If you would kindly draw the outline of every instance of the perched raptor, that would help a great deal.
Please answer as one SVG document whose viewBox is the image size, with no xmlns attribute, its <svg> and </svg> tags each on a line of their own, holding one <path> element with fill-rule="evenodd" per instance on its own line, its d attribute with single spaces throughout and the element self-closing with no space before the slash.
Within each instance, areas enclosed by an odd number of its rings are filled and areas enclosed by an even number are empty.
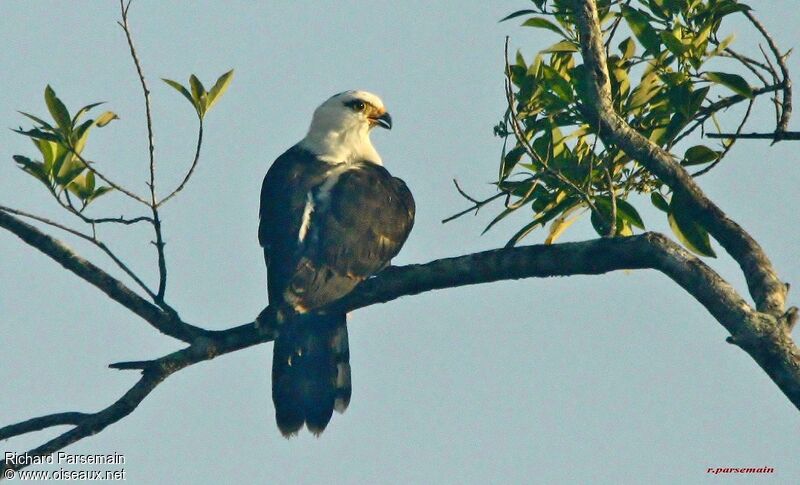
<svg viewBox="0 0 800 485">
<path fill-rule="evenodd" d="M 392 128 L 392 120 L 379 97 L 365 91 L 348 91 L 332 96 L 315 110 L 307 136 L 276 159 L 266 175 L 261 190 L 259 237 L 267 265 L 269 303 L 281 322 L 274 348 L 272 376 L 272 393 L 278 427 L 284 436 L 296 434 L 304 424 L 314 434 L 321 434 L 330 420 L 334 409 L 342 413 L 348 405 L 351 394 L 351 375 L 345 314 L 320 311 L 324 306 L 348 294 L 362 281 L 382 270 L 399 251 L 407 238 L 414 222 L 415 207 L 413 197 L 403 181 L 392 176 L 385 168 L 369 137 L 372 127 Z"/>
</svg>

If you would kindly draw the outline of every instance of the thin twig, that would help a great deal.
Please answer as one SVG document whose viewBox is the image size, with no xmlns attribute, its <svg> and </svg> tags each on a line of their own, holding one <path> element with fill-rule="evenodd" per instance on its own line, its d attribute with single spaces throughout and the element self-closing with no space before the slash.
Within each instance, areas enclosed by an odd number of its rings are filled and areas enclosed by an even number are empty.
<svg viewBox="0 0 800 485">
<path fill-rule="evenodd" d="M 506 35 L 505 46 L 505 66 L 506 70 L 505 89 L 510 119 L 513 132 L 517 141 L 523 148 L 528 156 L 533 160 L 539 162 L 545 172 L 571 188 L 574 192 L 581 196 L 589 207 L 592 210 L 599 215 L 600 213 L 589 195 L 570 180 L 558 171 L 550 168 L 548 162 L 537 155 L 522 132 L 514 105 L 510 65 L 508 61 L 508 51 L 509 37 Z"/>
<path fill-rule="evenodd" d="M 112 251 L 108 248 L 106 244 L 99 240 L 94 234 L 90 236 L 56 222 L 37 215 L 18 210 L 4 206 L 0 206 L 0 211 L 4 211 L 8 213 L 34 220 L 62 230 L 89 242 L 99 248 L 149 296 L 157 303 L 155 295 L 145 283 Z"/>
<path fill-rule="evenodd" d="M 461 188 L 456 179 L 452 179 L 457 190 L 460 195 L 474 204 L 474 205 L 447 218 L 442 220 L 443 224 L 456 219 L 474 210 L 476 214 L 485 205 L 497 199 L 506 195 L 506 194 L 502 192 L 489 197 L 480 201 L 470 196 Z"/>
<path fill-rule="evenodd" d="M 749 99 L 742 95 L 736 94 L 721 99 L 699 110 L 697 114 L 697 120 L 688 128 L 675 138 L 672 144 L 675 145 L 680 141 L 688 136 L 703 125 L 709 118 L 721 110 L 726 109 L 740 102 Z M 781 84 L 767 86 L 753 90 L 753 98 L 763 94 L 777 91 L 783 88 Z"/>
<path fill-rule="evenodd" d="M 769 84 L 767 80 L 755 67 L 759 67 L 768 72 L 770 72 L 769 67 L 765 64 L 761 63 L 739 53 L 727 47 L 720 55 L 724 57 L 730 57 L 736 59 L 762 82 L 764 86 L 768 86 Z"/>
<path fill-rule="evenodd" d="M 66 147 L 86 168 L 95 174 L 100 179 L 116 190 L 139 202 L 149 206 L 149 202 L 145 199 L 111 180 L 92 166 L 92 162 L 87 160 L 79 153 L 75 149 L 68 141 Z"/>
<path fill-rule="evenodd" d="M 622 15 L 620 13 L 615 19 L 605 44 L 606 54 L 610 56 L 609 51 L 610 45 L 618 27 L 622 19 Z M 626 6 L 629 6 L 631 0 L 627 0 L 625 3 Z"/>
<path fill-rule="evenodd" d="M 152 223 L 152 218 L 145 216 L 141 216 L 131 219 L 127 219 L 122 215 L 117 218 L 93 218 L 85 216 L 82 211 L 76 208 L 73 204 L 68 190 L 63 191 L 67 202 L 66 206 L 55 191 L 51 188 L 50 192 L 55 198 L 61 206 L 80 219 L 84 222 L 92 225 L 106 223 L 117 223 L 125 225 L 131 225 L 140 222 L 148 222 Z M 82 208 L 85 209 L 86 205 Z"/>
<path fill-rule="evenodd" d="M 781 54 L 774 40 L 761 22 L 757 19 L 751 11 L 747 10 L 744 13 L 757 30 L 762 34 L 775 58 L 781 72 L 783 89 L 782 102 L 782 110 L 776 133 L 783 133 L 787 130 L 788 124 L 792 111 L 792 84 L 788 69 L 785 60 L 785 56 Z M 776 137 L 775 141 L 779 141 L 780 137 Z"/>
<path fill-rule="evenodd" d="M 751 113 L 755 101 L 752 98 L 749 103 L 746 111 L 736 131 L 735 136 L 731 138 L 730 142 L 726 144 L 723 151 L 715 161 L 703 169 L 692 174 L 692 177 L 698 177 L 710 171 L 722 161 L 729 152 L 735 143 L 735 139 L 739 136 Z M 708 136 L 711 134 L 706 134 L 707 137 L 716 138 L 712 136 Z"/>
<path fill-rule="evenodd" d="M 780 80 L 777 71 L 771 61 L 768 55 L 761 44 L 758 45 L 760 51 L 764 57 L 765 61 L 769 67 L 769 71 L 773 78 L 773 84 L 780 84 Z M 774 103 L 775 107 L 775 118 L 776 130 L 780 123 L 782 104 L 780 100 L 777 91 L 772 99 Z"/>
<path fill-rule="evenodd" d="M 611 204 L 611 209 L 610 220 L 609 220 L 607 237 L 613 237 L 617 232 L 617 203 L 613 180 L 609 171 L 605 166 L 604 168 L 604 173 L 608 187 Z M 601 214 L 597 215 L 601 217 Z"/>
<path fill-rule="evenodd" d="M 164 249 L 165 245 L 162 230 L 162 225 L 158 209 L 159 204 L 156 196 L 155 173 L 154 134 L 150 102 L 150 92 L 134 44 L 128 22 L 128 11 L 131 1 L 126 4 L 120 0 L 120 6 L 122 21 L 118 23 L 123 29 L 142 89 L 144 97 L 148 140 L 149 168 L 150 179 L 149 186 L 151 198 L 148 204 L 152 211 L 152 223 L 156 238 L 154 242 L 157 252 L 159 275 L 159 282 L 156 296 L 157 302 L 164 302 L 167 279 L 167 269 Z"/>
<path fill-rule="evenodd" d="M 201 116 L 199 120 L 198 136 L 194 158 L 189 170 L 177 188 L 161 200 L 157 205 L 159 207 L 164 204 L 183 189 L 193 174 L 198 163 L 203 139 L 203 120 Z"/>
</svg>

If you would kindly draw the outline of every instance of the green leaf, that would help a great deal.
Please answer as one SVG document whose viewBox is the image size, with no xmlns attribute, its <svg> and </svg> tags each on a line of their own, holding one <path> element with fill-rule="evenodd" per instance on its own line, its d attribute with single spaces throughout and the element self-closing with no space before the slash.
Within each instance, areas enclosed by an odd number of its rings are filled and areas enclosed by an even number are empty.
<svg viewBox="0 0 800 485">
<path fill-rule="evenodd" d="M 53 133 L 48 132 L 37 129 L 28 130 L 26 131 L 21 128 L 18 129 L 13 129 L 11 130 L 17 133 L 35 139 L 47 140 L 52 141 L 59 143 L 63 141 L 61 137 Z"/>
<path fill-rule="evenodd" d="M 218 99 L 220 99 L 225 92 L 233 77 L 234 70 L 232 69 L 219 77 L 215 84 L 208 93 L 207 100 L 206 111 L 211 109 Z"/>
<path fill-rule="evenodd" d="M 101 127 L 105 126 L 114 120 L 119 119 L 118 115 L 115 113 L 110 111 L 106 111 L 98 117 L 95 121 L 96 126 Z"/>
<path fill-rule="evenodd" d="M 78 122 L 82 115 L 86 113 L 95 107 L 106 103 L 104 102 L 100 102 L 96 103 L 93 103 L 83 107 L 76 113 L 72 120 L 73 127 Z"/>
<path fill-rule="evenodd" d="M 652 73 L 643 77 L 640 83 L 633 91 L 628 99 L 627 105 L 629 109 L 634 109 L 642 107 L 654 97 L 663 87 L 658 75 Z"/>
<path fill-rule="evenodd" d="M 658 209 L 666 213 L 669 213 L 669 204 L 666 200 L 660 193 L 656 192 L 652 192 L 650 197 L 653 205 Z"/>
<path fill-rule="evenodd" d="M 67 185 L 66 189 L 78 196 L 85 205 L 87 200 L 92 196 L 94 192 L 95 178 L 93 172 L 88 171 L 75 177 L 74 180 Z"/>
<path fill-rule="evenodd" d="M 71 128 L 71 119 L 68 111 L 64 104 L 56 95 L 53 89 L 48 84 L 45 90 L 45 100 L 49 111 L 59 128 L 60 128 L 65 132 L 69 132 Z"/>
<path fill-rule="evenodd" d="M 89 130 L 93 124 L 93 120 L 87 120 L 74 130 L 72 137 L 73 148 L 76 153 L 80 154 L 82 151 L 88 138 Z"/>
<path fill-rule="evenodd" d="M 747 5 L 736 2 L 720 2 L 716 12 L 719 17 L 725 16 L 731 13 L 749 11 L 753 9 Z"/>
<path fill-rule="evenodd" d="M 744 78 L 736 74 L 720 72 L 709 72 L 705 74 L 708 80 L 721 84 L 727 87 L 736 93 L 748 98 L 753 98 L 753 90 Z"/>
<path fill-rule="evenodd" d="M 711 257 L 717 257 L 711 246 L 709 236 L 707 231 L 696 219 L 693 215 L 691 207 L 680 193 L 676 191 L 673 195 L 670 205 L 670 210 L 668 214 L 668 221 L 671 228 L 680 241 L 691 251 L 699 255 Z"/>
<path fill-rule="evenodd" d="M 541 53 L 570 52 L 578 52 L 579 48 L 574 42 L 567 40 L 562 40 L 541 51 Z"/>
<path fill-rule="evenodd" d="M 619 48 L 623 59 L 626 60 L 631 58 L 635 55 L 636 51 L 636 47 L 635 43 L 632 38 L 628 37 L 619 44 Z"/>
<path fill-rule="evenodd" d="M 650 18 L 642 12 L 636 9 L 625 6 L 622 6 L 622 12 L 623 16 L 634 34 L 644 48 L 654 54 L 659 52 L 660 43 L 660 39 L 654 28 L 650 25 Z"/>
<path fill-rule="evenodd" d="M 529 9 L 525 9 L 523 10 L 519 10 L 508 15 L 500 20 L 498 23 L 502 22 L 518 17 L 525 15 L 533 15 L 538 13 L 537 11 Z"/>
<path fill-rule="evenodd" d="M 573 215 L 571 214 L 579 209 L 583 208 L 583 204 L 578 204 L 566 210 L 552 222 L 549 233 L 543 244 L 553 244 L 567 228 L 569 228 L 580 216 L 583 212 Z"/>
<path fill-rule="evenodd" d="M 607 222 L 606 223 L 607 217 L 605 220 L 600 218 L 600 215 L 595 211 L 591 211 L 590 217 L 590 221 L 597 234 L 602 237 L 607 236 L 609 231 L 606 226 Z"/>
<path fill-rule="evenodd" d="M 643 221 L 641 217 L 633 206 L 625 200 L 618 198 L 616 199 L 617 213 L 617 226 L 620 227 L 622 223 L 627 221 L 632 225 L 641 229 L 645 229 Z M 596 205 L 604 217 L 609 218 L 611 213 L 611 199 L 607 196 L 597 196 L 595 199 Z"/>
<path fill-rule="evenodd" d="M 19 155 L 14 155 L 13 158 L 15 162 L 19 164 L 21 169 L 38 179 L 46 185 L 50 186 L 50 181 L 42 162 L 32 160 L 26 157 Z"/>
<path fill-rule="evenodd" d="M 55 128 L 51 125 L 43 120 L 33 115 L 24 112 L 18 111 L 21 114 L 32 120 L 42 126 L 39 127 L 50 131 L 55 131 Z"/>
<path fill-rule="evenodd" d="M 685 53 L 689 48 L 689 46 L 685 45 L 671 32 L 667 31 L 660 32 L 660 37 L 662 41 L 669 50 L 673 53 L 679 56 Z"/>
<path fill-rule="evenodd" d="M 95 176 L 94 172 L 90 171 L 89 170 L 86 174 L 86 186 L 88 193 L 86 199 L 89 196 L 93 193 L 94 193 L 95 187 Z"/>
<path fill-rule="evenodd" d="M 504 247 L 509 248 L 514 246 L 534 229 L 538 226 L 544 227 L 546 224 L 558 216 L 566 212 L 576 205 L 580 204 L 580 199 L 576 196 L 568 196 L 548 209 L 538 214 L 532 221 L 517 232 L 512 237 Z"/>
<path fill-rule="evenodd" d="M 565 33 L 557 25 L 546 19 L 539 17 L 535 17 L 537 18 L 532 18 L 525 21 L 521 26 L 528 27 L 541 28 L 549 30 L 558 34 L 565 38 L 567 37 Z"/>
<path fill-rule="evenodd" d="M 85 202 L 87 204 L 101 196 L 113 190 L 113 188 L 109 186 L 102 186 L 100 187 L 99 187 L 89 196 Z"/>
<path fill-rule="evenodd" d="M 618 217 L 636 227 L 643 230 L 646 228 L 641 217 L 633 206 L 625 200 L 621 199 L 617 199 L 617 211 Z"/>
<path fill-rule="evenodd" d="M 683 161 L 680 163 L 685 166 L 696 165 L 707 163 L 715 160 L 719 158 L 720 154 L 719 152 L 715 151 L 704 145 L 696 145 L 686 150 Z"/>
<path fill-rule="evenodd" d="M 731 34 L 723 39 L 712 53 L 712 55 L 716 56 L 727 48 L 732 44 L 735 39 L 735 34 Z"/>
<path fill-rule="evenodd" d="M 38 139 L 30 139 L 40 152 L 42 154 L 44 166 L 46 171 L 51 167 L 56 155 L 56 143 L 50 141 Z"/>
<path fill-rule="evenodd" d="M 516 205 L 515 208 L 505 208 L 501 213 L 494 217 L 492 221 L 485 227 L 481 234 L 482 235 L 489 231 L 492 227 L 503 219 L 510 214 L 516 210 Z"/>
<path fill-rule="evenodd" d="M 86 169 L 82 162 L 75 158 L 66 158 L 55 176 L 55 180 L 61 185 L 66 186 L 71 182 Z"/>
<path fill-rule="evenodd" d="M 196 76 L 192 74 L 189 79 L 192 95 L 193 99 L 198 103 L 206 92 L 205 88 Z"/>
<path fill-rule="evenodd" d="M 47 167 L 49 174 L 55 179 L 55 175 L 59 173 L 62 166 L 67 159 L 71 159 L 72 155 L 67 148 L 67 147 L 62 144 L 58 143 L 54 143 L 55 151 L 55 155 L 51 166 Z"/>
<path fill-rule="evenodd" d="M 177 82 L 166 78 L 162 78 L 163 81 L 170 86 L 182 94 L 191 104 L 197 108 L 195 101 L 190 93 L 184 86 Z"/>
</svg>

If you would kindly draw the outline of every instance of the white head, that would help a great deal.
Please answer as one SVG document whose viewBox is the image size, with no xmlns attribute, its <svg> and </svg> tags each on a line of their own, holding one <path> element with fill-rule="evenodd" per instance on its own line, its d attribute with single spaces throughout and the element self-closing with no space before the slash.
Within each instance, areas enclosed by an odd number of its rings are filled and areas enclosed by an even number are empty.
<svg viewBox="0 0 800 485">
<path fill-rule="evenodd" d="M 307 136 L 301 142 L 301 146 L 329 163 L 349 163 L 365 160 L 381 164 L 381 159 L 371 142 L 369 136 L 370 130 L 376 126 L 391 129 L 392 120 L 379 97 L 366 91 L 347 91 L 335 95 L 324 102 L 315 110 Z"/>
</svg>

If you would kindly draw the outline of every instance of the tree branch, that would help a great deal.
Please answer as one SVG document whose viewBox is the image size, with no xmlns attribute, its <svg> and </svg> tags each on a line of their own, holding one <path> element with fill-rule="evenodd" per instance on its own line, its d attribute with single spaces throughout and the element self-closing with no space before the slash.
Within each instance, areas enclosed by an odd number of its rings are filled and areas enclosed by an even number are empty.
<svg viewBox="0 0 800 485">
<path fill-rule="evenodd" d="M 50 427 L 66 425 L 77 425 L 90 415 L 78 412 L 64 412 L 30 419 L 25 421 L 0 428 L 0 441 L 24 434 L 42 430 Z"/>
<path fill-rule="evenodd" d="M 205 330 L 182 322 L 175 312 L 162 309 L 148 302 L 125 285 L 89 261 L 81 257 L 60 241 L 46 234 L 6 212 L 0 210 L 0 226 L 15 234 L 26 243 L 42 252 L 73 273 L 102 291 L 111 298 L 148 322 L 162 333 L 186 342 L 191 342 L 197 337 L 206 334 Z"/>
<path fill-rule="evenodd" d="M 745 276 L 749 290 L 759 310 L 777 317 L 783 313 L 786 295 L 786 287 L 778 277 L 770 261 L 761 247 L 752 237 L 705 196 L 700 188 L 682 166 L 673 160 L 671 155 L 635 131 L 614 111 L 611 99 L 610 83 L 595 2 L 591 0 L 575 1 L 575 19 L 581 39 L 581 51 L 589 77 L 588 87 L 591 99 L 587 99 L 584 107 L 590 117 L 596 118 L 600 125 L 601 134 L 607 141 L 620 147 L 632 158 L 637 160 L 673 190 L 685 194 L 697 218 L 714 237 L 739 264 Z"/>
<path fill-rule="evenodd" d="M 600 274 L 623 269 L 656 269 L 680 285 L 708 310 L 732 335 L 731 340 L 745 350 L 762 366 L 794 404 L 800 409 L 800 354 L 788 334 L 789 325 L 779 326 L 770 316 L 755 312 L 735 290 L 707 265 L 665 236 L 654 232 L 630 237 L 604 238 L 582 242 L 500 249 L 433 261 L 429 263 L 389 268 L 362 283 L 349 296 L 330 306 L 329 310 L 348 311 L 432 290 L 521 278 Z M 0 429 L 0 438 L 63 424 L 76 424 L 75 428 L 27 453 L 44 456 L 101 430 L 132 412 L 155 387 L 170 375 L 188 366 L 248 347 L 273 340 L 277 334 L 274 314 L 269 307 L 261 313 L 258 321 L 221 331 L 206 331 L 185 348 L 154 360 L 111 364 L 112 369 L 141 369 L 144 375 L 124 396 L 104 410 L 94 414 L 64 413 L 36 418 Z M 0 462 L 0 468 L 18 465 Z M 785 321 L 793 320 L 794 310 Z"/>
<path fill-rule="evenodd" d="M 96 434 L 112 424 L 120 420 L 131 413 L 141 402 L 167 375 L 147 371 L 136 384 L 119 399 L 108 407 L 96 413 L 89 414 L 79 413 L 63 413 L 37 418 L 21 423 L 0 429 L 0 433 L 10 429 L 13 433 L 9 437 L 36 430 L 33 425 L 39 425 L 38 429 L 42 429 L 63 424 L 73 424 L 77 426 L 68 431 L 27 452 L 27 456 L 46 456 L 64 448 L 69 445 L 89 436 Z M 20 463 L 11 462 L 6 460 L 0 460 L 0 472 L 9 469 L 18 470 L 27 466 L 24 462 Z M 56 420 L 52 417 L 61 417 Z M 7 477 L 3 475 L 0 479 Z"/>
<path fill-rule="evenodd" d="M 739 134 L 735 133 L 708 133 L 704 136 L 711 138 L 747 139 L 759 139 L 782 140 L 800 140 L 800 132 L 792 131 L 783 131 L 785 132 L 762 133 L 743 133 Z"/>
</svg>

